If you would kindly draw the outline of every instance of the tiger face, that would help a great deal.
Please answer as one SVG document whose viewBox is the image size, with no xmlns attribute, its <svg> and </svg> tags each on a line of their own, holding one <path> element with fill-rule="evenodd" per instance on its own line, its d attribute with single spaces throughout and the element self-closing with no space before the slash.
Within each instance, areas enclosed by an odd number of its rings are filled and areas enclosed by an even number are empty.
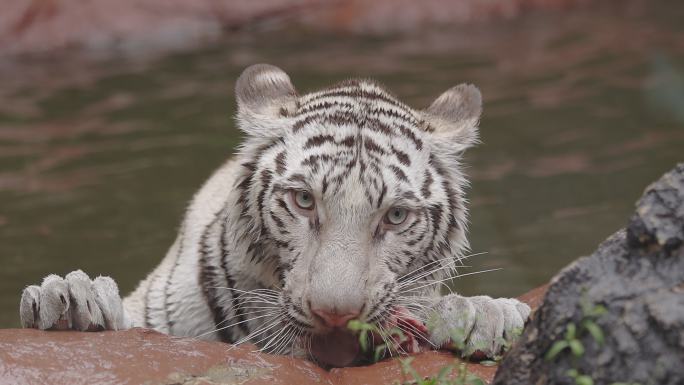
<svg viewBox="0 0 684 385">
<path fill-rule="evenodd" d="M 448 90 L 423 111 L 412 110 L 374 82 L 366 80 L 350 80 L 319 92 L 298 96 L 286 73 L 272 65 L 256 65 L 246 71 L 237 81 L 238 121 L 247 138 L 241 152 L 247 159 L 248 174 L 241 182 L 243 210 L 263 250 L 270 250 L 281 292 L 279 301 L 290 325 L 307 337 L 313 357 L 325 364 L 341 366 L 351 363 L 359 353 L 346 329 L 347 321 L 354 319 L 382 325 L 399 307 L 411 309 L 414 298 L 435 292 L 439 285 L 429 285 L 448 275 L 467 248 L 465 199 L 463 190 L 466 180 L 459 167 L 460 154 L 477 141 L 477 125 L 481 111 L 481 95 L 473 85 L 460 85 Z"/>
</svg>

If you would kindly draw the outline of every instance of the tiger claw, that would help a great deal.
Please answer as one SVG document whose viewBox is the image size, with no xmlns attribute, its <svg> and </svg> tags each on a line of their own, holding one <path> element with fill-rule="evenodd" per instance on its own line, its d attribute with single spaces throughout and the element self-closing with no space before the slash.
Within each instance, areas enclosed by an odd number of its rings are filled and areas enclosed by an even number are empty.
<svg viewBox="0 0 684 385">
<path fill-rule="evenodd" d="M 78 270 L 67 274 L 64 279 L 54 274 L 46 277 L 40 286 L 36 285 L 29 286 L 23 291 L 20 303 L 20 317 L 22 328 L 34 328 L 43 330 L 54 329 L 58 330 L 71 329 L 83 331 L 90 330 L 116 330 L 126 328 L 127 324 L 124 316 L 122 303 L 116 284 L 111 278 L 101 276 L 92 281 L 84 272 Z"/>
<path fill-rule="evenodd" d="M 435 312 L 428 323 L 430 338 L 435 345 L 445 349 L 457 351 L 474 359 L 494 358 L 505 350 L 516 340 L 530 313 L 530 306 L 514 299 L 503 298 L 495 299 L 487 296 L 463 297 L 456 295 L 450 295 L 442 298 L 434 307 Z"/>
</svg>

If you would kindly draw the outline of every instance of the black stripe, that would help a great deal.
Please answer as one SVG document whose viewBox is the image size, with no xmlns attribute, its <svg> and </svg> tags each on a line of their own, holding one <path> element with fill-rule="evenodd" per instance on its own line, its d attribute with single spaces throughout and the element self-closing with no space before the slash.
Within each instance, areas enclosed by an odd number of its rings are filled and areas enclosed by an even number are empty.
<svg viewBox="0 0 684 385">
<path fill-rule="evenodd" d="M 431 193 L 430 188 L 434 180 L 430 171 L 426 169 L 426 172 L 423 184 L 421 189 L 421 193 L 423 197 L 427 199 L 431 196 Z"/>
<path fill-rule="evenodd" d="M 210 255 L 210 246 L 207 242 L 212 228 L 217 222 L 219 215 L 216 215 L 213 221 L 205 227 L 200 239 L 200 250 L 199 248 L 200 257 L 199 261 L 200 265 L 199 273 L 200 273 L 199 281 L 202 287 L 202 291 L 214 318 L 215 328 L 225 319 L 224 309 L 219 306 L 215 278 L 219 276 L 216 266 L 211 265 L 209 261 Z M 223 342 L 234 342 L 228 329 L 223 329 L 218 331 L 219 337 Z"/>
<path fill-rule="evenodd" d="M 404 182 L 408 182 L 408 179 L 405 173 L 398 167 L 394 165 L 390 165 L 387 167 L 389 167 L 398 179 Z"/>
<path fill-rule="evenodd" d="M 402 125 L 398 125 L 400 132 L 405 136 L 410 139 L 418 150 L 422 150 L 423 146 L 423 143 L 421 139 L 417 137 L 413 131 L 409 128 Z"/>
<path fill-rule="evenodd" d="M 221 267 L 225 276 L 228 288 L 232 289 L 236 287 L 235 282 L 229 272 L 228 259 L 230 255 L 227 249 L 227 244 L 225 237 L 227 233 L 226 228 L 227 221 L 225 217 L 221 224 L 221 232 L 219 236 L 220 241 L 221 263 Z M 246 336 L 251 332 L 245 320 L 244 312 L 242 306 L 242 301 L 239 300 L 234 290 L 230 290 L 231 300 L 231 307 L 238 320 L 241 324 L 237 325 Z M 229 342 L 234 342 L 234 340 Z"/>
<path fill-rule="evenodd" d="M 391 149 L 401 164 L 402 164 L 407 167 L 411 165 L 411 161 L 409 155 L 404 152 L 391 145 Z"/>
<path fill-rule="evenodd" d="M 286 168 L 285 160 L 286 152 L 282 150 L 275 158 L 276 168 L 276 173 L 281 176 L 284 172 Z"/>
<path fill-rule="evenodd" d="M 388 95 L 384 91 L 376 91 L 364 90 L 360 88 L 361 83 L 353 84 L 340 85 L 327 91 L 324 91 L 310 98 L 306 102 L 306 104 L 312 104 L 312 102 L 329 98 L 342 97 L 348 97 L 354 99 L 380 100 L 410 115 L 411 113 L 410 108 L 404 104 Z M 352 88 L 345 90 L 343 88 Z"/>
<path fill-rule="evenodd" d="M 150 319 L 150 304 L 149 297 L 150 293 L 155 281 L 158 277 L 155 273 L 150 279 L 147 290 L 146 289 L 145 300 L 145 308 L 144 327 L 147 328 L 151 328 L 155 329 L 156 328 L 152 323 Z"/>
<path fill-rule="evenodd" d="M 386 124 L 376 119 L 366 119 L 366 123 L 365 128 L 375 132 L 379 132 L 388 136 L 394 136 L 395 134 L 394 130 Z"/>
<path fill-rule="evenodd" d="M 364 137 L 363 139 L 364 147 L 367 151 L 377 153 L 381 155 L 385 155 L 386 151 L 372 139 L 368 137 Z"/>
<path fill-rule="evenodd" d="M 282 208 L 293 220 L 295 217 L 288 207 L 286 203 L 282 198 L 278 198 L 277 201 L 278 206 Z"/>
<path fill-rule="evenodd" d="M 377 207 L 378 208 L 381 206 L 385 196 L 387 192 L 387 187 L 384 181 L 382 183 L 382 188 L 379 198 L 378 196 Z"/>
<path fill-rule="evenodd" d="M 307 140 L 303 146 L 303 150 L 309 149 L 313 147 L 318 147 L 324 144 L 325 143 L 335 143 L 335 139 L 334 136 L 330 135 L 326 135 L 320 134 L 322 135 L 316 135 L 307 139 Z"/>
<path fill-rule="evenodd" d="M 276 226 L 280 229 L 284 231 L 285 225 L 283 221 L 279 218 L 276 215 L 273 211 L 270 211 L 269 213 L 271 218 L 276 224 Z"/>
<path fill-rule="evenodd" d="M 384 305 L 392 299 L 393 295 L 391 291 L 386 290 L 384 295 L 369 309 L 367 319 L 368 319 L 367 323 L 372 323 L 379 319 L 382 314 L 383 314 L 385 309 Z M 373 313 L 377 312 L 377 314 L 373 316 Z"/>
<path fill-rule="evenodd" d="M 168 300 L 170 295 L 169 291 L 172 281 L 174 274 L 179 264 L 179 261 L 183 251 L 183 247 L 184 231 L 185 224 L 183 224 L 179 232 L 179 237 L 180 241 L 177 253 L 171 271 L 170 271 L 164 286 L 164 309 L 168 332 L 173 335 L 172 328 L 175 322 L 171 319 L 170 314 L 170 309 L 171 305 Z"/>
<path fill-rule="evenodd" d="M 410 224 L 407 228 L 397 233 L 398 235 L 402 235 L 408 232 L 419 223 L 421 222 L 420 217 L 419 217 Z"/>
<path fill-rule="evenodd" d="M 307 102 L 301 106 L 297 111 L 297 115 L 302 115 L 319 110 L 328 111 L 335 108 L 340 107 L 344 109 L 351 110 L 356 107 L 351 103 L 340 101 L 329 101 L 325 100 L 321 101 L 315 100 L 312 102 Z M 319 103 L 314 103 L 317 101 Z"/>
<path fill-rule="evenodd" d="M 397 110 L 383 109 L 385 108 L 377 107 L 379 108 L 374 108 L 367 112 L 371 113 L 370 114 L 378 116 L 383 115 L 391 118 L 394 120 L 401 120 L 407 123 L 414 125 L 419 125 L 420 123 L 415 117 L 415 116 L 408 111 L 404 110 L 404 114 L 400 114 Z"/>
</svg>

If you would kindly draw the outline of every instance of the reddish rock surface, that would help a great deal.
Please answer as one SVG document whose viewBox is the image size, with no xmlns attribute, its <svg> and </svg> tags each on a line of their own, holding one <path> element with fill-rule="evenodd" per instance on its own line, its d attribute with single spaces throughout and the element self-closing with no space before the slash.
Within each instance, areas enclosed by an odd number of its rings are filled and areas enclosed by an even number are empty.
<svg viewBox="0 0 684 385">
<path fill-rule="evenodd" d="M 493 18 L 510 18 L 530 8 L 556 8 L 589 1 L 585 0 L 463 0 L 456 1 L 440 0 L 376 0 L 371 2 L 362 0 L 261 0 L 257 1 L 239 0 L 186 1 L 180 0 L 92 0 L 88 1 L 68 0 L 14 0 L 4 2 L 0 14 L 0 54 L 31 54 L 76 48 L 98 53 L 133 50 L 136 54 L 192 47 L 238 29 L 265 25 L 272 29 L 274 25 L 300 25 L 317 30 L 380 33 L 411 30 L 427 25 L 461 23 Z"/>
<path fill-rule="evenodd" d="M 254 348 L 246 345 L 234 346 L 222 343 L 172 337 L 149 330 L 139 328 L 117 332 L 47 332 L 30 329 L 0 329 L 0 384 L 204 384 L 295 384 L 299 385 L 314 384 L 390 384 L 397 380 L 408 380 L 398 360 L 388 360 L 369 366 L 334 369 L 327 372 L 309 361 L 253 352 Z M 415 356 L 412 365 L 422 376 L 436 375 L 443 366 L 455 363 L 454 355 L 442 352 L 426 352 Z M 488 381 L 493 378 L 496 368 L 472 363 L 467 363 L 468 371 Z M 546 289 L 545 285 L 519 297 L 534 308 L 538 307 Z"/>
</svg>

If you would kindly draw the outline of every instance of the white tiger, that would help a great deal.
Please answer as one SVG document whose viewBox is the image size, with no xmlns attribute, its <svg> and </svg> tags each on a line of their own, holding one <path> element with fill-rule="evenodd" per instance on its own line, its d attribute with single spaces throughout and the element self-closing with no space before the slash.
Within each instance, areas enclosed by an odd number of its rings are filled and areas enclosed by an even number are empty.
<svg viewBox="0 0 684 385">
<path fill-rule="evenodd" d="M 467 248 L 464 186 L 467 182 L 459 163 L 463 151 L 477 142 L 477 126 L 481 110 L 481 94 L 475 86 L 462 84 L 447 90 L 424 111 L 411 109 L 370 80 L 350 80 L 321 91 L 298 96 L 287 74 L 275 66 L 262 64 L 248 67 L 236 82 L 237 123 L 247 136 L 236 157 L 220 167 L 193 198 L 177 237 L 161 264 L 122 302 L 115 282 L 107 277 L 90 278 L 79 270 L 62 278 L 53 274 L 45 278 L 41 286 L 28 286 L 21 297 L 20 314 L 23 327 L 92 330 L 146 327 L 177 336 L 195 336 L 234 343 L 253 342 L 264 351 L 307 356 L 325 366 L 346 366 L 361 360 L 357 338 L 346 330 L 347 321 L 355 319 L 385 328 L 398 326 L 416 340 L 402 349 L 415 352 L 416 346 L 450 347 L 454 329 L 461 331 L 466 346 L 454 344 L 470 352 L 478 350 L 489 356 L 497 355 L 529 316 L 530 307 L 514 299 L 439 295 L 439 284 L 453 275 Z"/>
</svg>

